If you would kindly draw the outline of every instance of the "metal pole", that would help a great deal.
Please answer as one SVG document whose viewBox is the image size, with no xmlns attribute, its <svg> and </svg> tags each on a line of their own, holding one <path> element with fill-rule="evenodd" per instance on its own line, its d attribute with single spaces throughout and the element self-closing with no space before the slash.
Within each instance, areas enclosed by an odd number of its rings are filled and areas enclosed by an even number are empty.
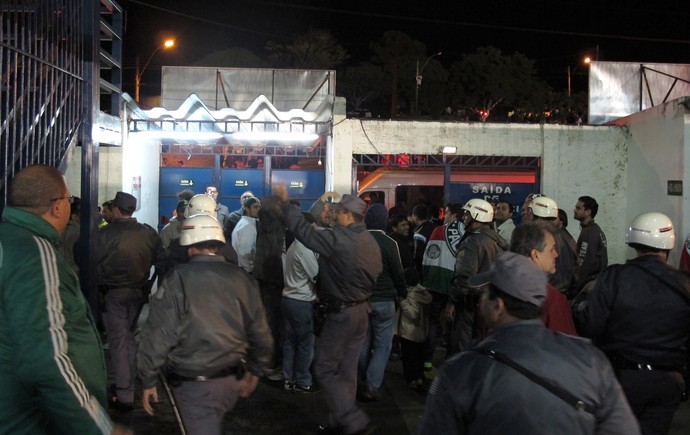
<svg viewBox="0 0 690 435">
<path fill-rule="evenodd" d="M 180 433 L 183 435 L 187 435 L 187 433 L 178 408 L 171 389 L 168 384 L 166 379 L 164 375 L 160 375 L 159 378 L 164 387 L 169 400 L 172 406 L 178 425 L 180 429 Z"/>
<path fill-rule="evenodd" d="M 415 115 L 419 115 L 418 104 L 419 88 L 421 84 L 421 80 L 419 68 L 419 62 L 417 59 L 416 64 L 416 74 L 415 79 L 416 83 L 415 90 Z"/>
</svg>

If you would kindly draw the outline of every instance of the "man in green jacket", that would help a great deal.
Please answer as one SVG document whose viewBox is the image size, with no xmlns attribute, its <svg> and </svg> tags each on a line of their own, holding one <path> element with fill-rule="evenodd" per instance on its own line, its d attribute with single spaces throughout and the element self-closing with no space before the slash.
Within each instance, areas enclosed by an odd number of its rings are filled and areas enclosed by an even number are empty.
<svg viewBox="0 0 690 435">
<path fill-rule="evenodd" d="M 56 245 L 70 218 L 70 204 L 72 200 L 62 175 L 57 169 L 42 165 L 33 165 L 22 170 L 14 178 L 9 193 L 9 205 L 4 209 L 0 226 L 0 359 L 0 434 L 96 434 L 127 433 L 120 429 L 113 431 L 113 425 L 105 410 L 106 384 L 106 368 L 100 340 L 87 303 L 82 294 L 77 277 L 69 267 Z"/>
</svg>

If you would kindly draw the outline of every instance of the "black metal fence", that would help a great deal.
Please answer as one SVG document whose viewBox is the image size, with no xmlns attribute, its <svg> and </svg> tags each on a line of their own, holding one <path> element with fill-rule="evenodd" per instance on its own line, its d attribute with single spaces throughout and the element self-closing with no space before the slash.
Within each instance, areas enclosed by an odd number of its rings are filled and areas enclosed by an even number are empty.
<svg viewBox="0 0 690 435">
<path fill-rule="evenodd" d="M 75 140 L 84 111 L 82 95 L 83 59 L 82 50 L 83 36 L 82 0 L 64 0 L 60 1 L 40 0 L 25 1 L 0 1 L 0 74 L 1 80 L 0 103 L 0 163 L 2 170 L 0 181 L 0 207 L 5 205 L 7 197 L 7 183 L 20 169 L 30 164 L 40 163 L 56 166 L 60 165 L 71 142 Z"/>
</svg>

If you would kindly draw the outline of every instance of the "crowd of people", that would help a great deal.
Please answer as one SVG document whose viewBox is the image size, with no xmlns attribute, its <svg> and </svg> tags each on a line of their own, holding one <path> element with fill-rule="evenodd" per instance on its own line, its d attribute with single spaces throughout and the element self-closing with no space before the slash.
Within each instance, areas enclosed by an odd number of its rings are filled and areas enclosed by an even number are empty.
<svg viewBox="0 0 690 435">
<path fill-rule="evenodd" d="M 74 231 L 67 231 L 76 211 L 62 174 L 51 167 L 34 164 L 17 173 L 12 183 L 0 230 L 0 293 L 4 301 L 0 321 L 0 369 L 2 373 L 0 433 L 128 433 L 128 429 L 114 424 L 106 411 L 131 412 L 140 387 L 142 407 L 151 415 L 161 387 L 174 398 L 182 425 L 188 434 L 220 434 L 223 415 L 232 410 L 239 398 L 251 395 L 262 378 L 281 383 L 286 394 L 322 394 L 329 409 L 328 421 L 314 423 L 320 433 L 369 434 L 377 429 L 359 403 L 380 400 L 386 366 L 392 353 L 400 353 L 406 385 L 428 397 L 418 433 L 668 433 L 673 416 L 685 396 L 690 336 L 690 282 L 687 274 L 666 264 L 676 239 L 672 221 L 662 213 L 642 213 L 630 223 L 625 242 L 637 252 L 634 260 L 608 266 L 606 237 L 595 221 L 599 205 L 590 195 L 578 198 L 571 216 L 581 224 L 577 241 L 568 233 L 568 214 L 550 197 L 531 193 L 522 204 L 520 222 L 514 222 L 515 203 L 474 198 L 462 204 L 447 203 L 440 223 L 423 203 L 413 206 L 407 216 L 349 194 L 325 193 L 304 212 L 283 186 L 273 186 L 273 195 L 258 199 L 248 190 L 234 212 L 218 202 L 218 186 L 208 185 L 203 193 L 181 192 L 173 219 L 159 232 L 136 220 L 137 198 L 122 191 L 102 206 L 102 222 L 93 237 L 92 261 L 98 288 L 98 310 L 104 327 L 100 330 L 80 290 Z M 434 370 L 434 353 L 444 348 L 446 357 L 433 381 L 426 375 Z M 136 329 L 145 303 L 151 308 L 141 330 Z M 110 357 L 113 385 L 107 386 L 105 356 Z M 680 266 L 690 265 L 685 252 Z M 102 332 L 108 344 L 103 353 Z"/>
</svg>

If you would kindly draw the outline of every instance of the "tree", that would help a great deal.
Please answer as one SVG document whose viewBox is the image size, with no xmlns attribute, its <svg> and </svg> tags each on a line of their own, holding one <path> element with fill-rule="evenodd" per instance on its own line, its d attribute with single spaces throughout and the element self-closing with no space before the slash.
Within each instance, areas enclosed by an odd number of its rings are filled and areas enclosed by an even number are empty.
<svg viewBox="0 0 690 435">
<path fill-rule="evenodd" d="M 376 64 L 381 65 L 388 82 L 388 86 L 390 90 L 390 101 L 391 117 L 395 117 L 403 111 L 409 111 L 412 104 L 401 103 L 398 99 L 401 95 L 411 103 L 414 91 L 417 60 L 426 58 L 426 48 L 424 44 L 399 31 L 388 31 L 376 42 L 370 45 L 371 50 L 374 54 L 372 61 Z"/>
<path fill-rule="evenodd" d="M 343 63 L 349 57 L 346 50 L 342 47 L 328 31 L 310 29 L 306 34 L 295 36 L 293 40 L 287 44 L 280 44 L 273 41 L 269 41 L 266 47 L 269 53 L 269 58 L 275 66 L 284 68 L 307 69 L 332 69 Z"/>
<path fill-rule="evenodd" d="M 345 69 L 343 72 L 339 74 L 337 83 L 338 93 L 346 98 L 350 110 L 360 110 L 366 108 L 365 104 L 372 108 L 379 105 L 378 101 L 383 94 L 383 90 L 385 82 L 385 77 L 384 72 L 381 66 L 368 63 L 360 63 L 359 65 Z"/>
<path fill-rule="evenodd" d="M 519 108 L 528 112 L 533 111 L 543 112 L 550 88 L 536 77 L 536 70 L 533 62 L 520 53 L 505 55 L 497 48 L 489 46 L 477 48 L 474 52 L 464 55 L 461 60 L 451 65 L 449 84 L 449 92 L 454 106 L 468 109 L 475 112 L 477 118 L 483 121 L 489 117 L 492 111 L 499 111 L 499 117 L 505 117 L 510 110 L 514 111 Z"/>
</svg>

